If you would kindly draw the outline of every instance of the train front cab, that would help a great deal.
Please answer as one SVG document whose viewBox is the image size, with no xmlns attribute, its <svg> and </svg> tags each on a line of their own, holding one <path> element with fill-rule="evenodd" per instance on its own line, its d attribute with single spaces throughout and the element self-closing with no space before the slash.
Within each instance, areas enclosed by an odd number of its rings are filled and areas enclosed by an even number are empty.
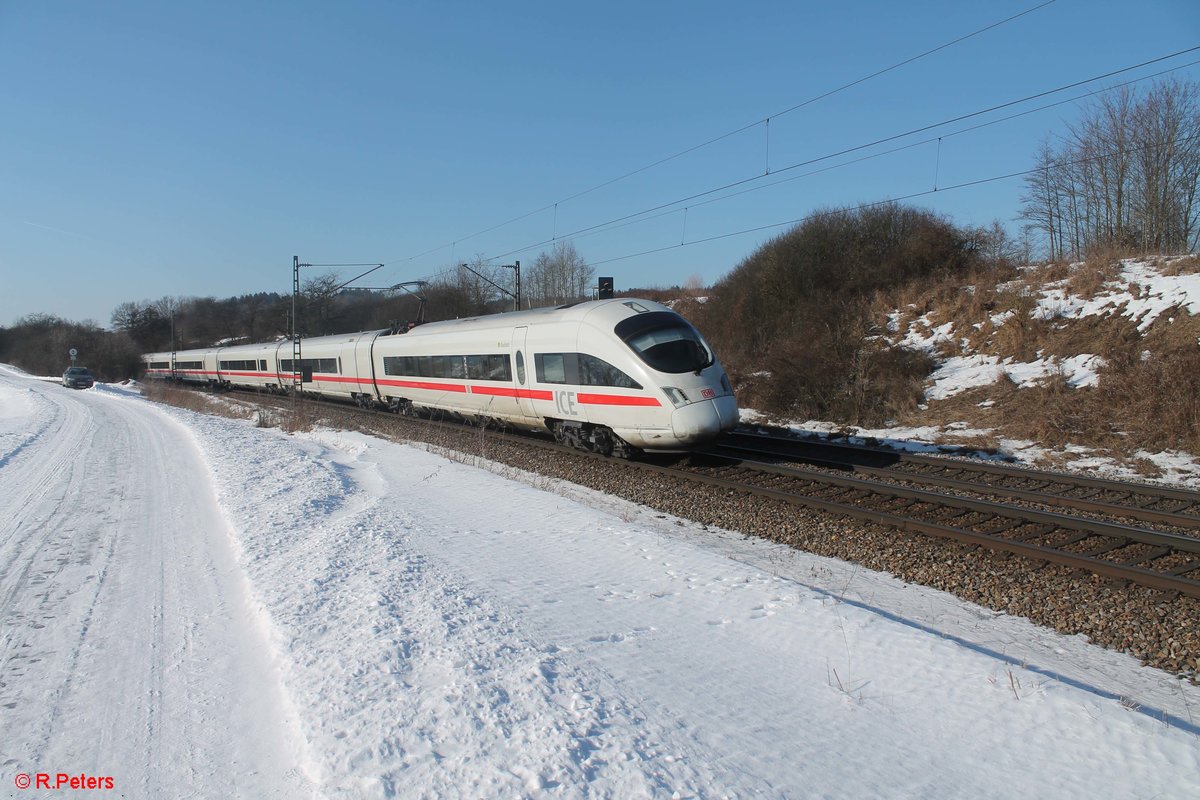
<svg viewBox="0 0 1200 800">
<path fill-rule="evenodd" d="M 619 322 L 614 326 L 614 333 L 655 375 L 655 382 L 673 405 L 670 421 L 672 434 L 680 446 L 689 447 L 712 441 L 722 432 L 731 430 L 738 424 L 739 416 L 735 398 L 725 372 L 703 338 L 684 318 L 672 311 L 657 311 L 646 309 Z M 635 302 L 631 306 L 634 310 L 646 308 Z"/>
<path fill-rule="evenodd" d="M 652 451 L 677 451 L 705 444 L 738 424 L 736 401 L 722 368 L 696 330 L 676 313 L 656 303 L 628 300 L 589 304 L 580 317 L 515 329 L 511 340 L 520 415 L 534 424 L 544 423 L 562 441 L 596 452 L 631 455 L 629 448 Z"/>
</svg>

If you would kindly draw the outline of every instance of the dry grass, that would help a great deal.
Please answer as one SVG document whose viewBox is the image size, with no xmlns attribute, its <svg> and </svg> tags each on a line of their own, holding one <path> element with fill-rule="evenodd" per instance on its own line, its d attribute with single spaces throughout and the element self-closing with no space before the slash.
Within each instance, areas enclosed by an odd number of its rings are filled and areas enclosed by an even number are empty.
<svg viewBox="0 0 1200 800">
<path fill-rule="evenodd" d="M 1174 259 L 1164 259 L 1161 268 L 1163 275 L 1172 276 L 1177 276 L 1200 273 L 1200 255 L 1192 255 L 1190 256 Z"/>
<path fill-rule="evenodd" d="M 289 407 L 275 412 L 278 416 L 280 429 L 287 433 L 304 432 L 311 431 L 317 423 L 317 410 L 312 403 L 301 397 L 292 399 Z"/>
<path fill-rule="evenodd" d="M 1172 324 L 1162 320 L 1143 336 L 1129 337 L 1137 329 L 1111 320 L 1109 325 L 1094 321 L 1076 323 L 1074 335 L 1084 337 L 1088 331 L 1103 333 L 1090 339 L 1084 351 L 1098 352 L 1109 362 L 1099 370 L 1099 384 L 1094 387 L 1071 388 L 1063 374 L 1050 376 L 1038 386 L 1019 389 L 1006 380 L 931 404 L 923 417 L 910 419 L 908 424 L 964 420 L 976 427 L 994 428 L 1010 438 L 1027 439 L 1052 448 L 1076 443 L 1130 457 L 1137 450 L 1177 449 L 1200 454 L 1200 349 L 1196 345 L 1200 332 L 1200 318 L 1181 314 Z M 1146 474 L 1156 474 L 1158 469 L 1147 463 L 1133 466 Z M 1058 349 L 1049 340 L 1041 343 L 1043 350 Z M 977 406 L 984 398 L 993 401 L 987 409 Z"/>
<path fill-rule="evenodd" d="M 1154 464 L 1132 456 L 1140 449 L 1155 451 L 1173 448 L 1200 454 L 1200 319 L 1179 308 L 1164 314 L 1146 330 L 1140 332 L 1135 321 L 1118 313 L 1080 318 L 1036 312 L 1041 291 L 1050 282 L 1065 281 L 1064 288 L 1073 295 L 1093 297 L 1120 278 L 1120 253 L 1110 253 L 1079 264 L 1059 263 L 1024 269 L 1007 281 L 984 283 L 985 275 L 977 275 L 969 292 L 959 282 L 905 287 L 889 298 L 876 297 L 876 308 L 886 315 L 888 299 L 901 301 L 900 337 L 912 322 L 925 314 L 933 327 L 952 321 L 955 343 L 945 351 L 965 350 L 1026 362 L 1039 358 L 1097 354 L 1105 360 L 1095 387 L 1072 388 L 1065 374 L 1054 375 L 1034 387 L 1020 389 L 1009 380 L 967 391 L 902 415 L 901 424 L 948 426 L 958 421 L 993 433 L 953 442 L 958 445 L 996 447 L 1000 438 L 1028 439 L 1053 449 L 1076 443 L 1122 459 L 1134 470 L 1151 478 L 1161 473 Z M 1167 275 L 1200 273 L 1200 257 L 1161 259 L 1157 264 Z"/>
<path fill-rule="evenodd" d="M 195 411 L 201 413 L 236 419 L 246 419 L 247 411 L 232 405 L 226 401 L 202 389 L 185 388 L 165 383 L 154 382 L 144 384 L 143 396 L 154 402 Z"/>
<path fill-rule="evenodd" d="M 301 398 L 284 407 L 276 408 L 263 408 L 241 403 L 199 388 L 188 388 L 162 383 L 146 383 L 142 394 L 151 401 L 212 415 L 241 420 L 250 419 L 255 427 L 266 428 L 277 427 L 288 433 L 312 430 L 319 420 L 312 403 Z"/>
<path fill-rule="evenodd" d="M 1023 274 L 1026 284 L 1032 286 L 1040 286 L 1046 283 L 1056 282 L 1069 279 L 1073 271 L 1073 263 L 1060 260 L 1025 269 Z"/>
<path fill-rule="evenodd" d="M 1119 259 L 1103 256 L 1091 258 L 1086 262 L 1073 266 L 1067 280 L 1067 288 L 1070 294 L 1087 299 L 1092 299 L 1104 289 L 1107 284 L 1114 283 L 1120 279 L 1121 273 L 1121 264 Z"/>
</svg>

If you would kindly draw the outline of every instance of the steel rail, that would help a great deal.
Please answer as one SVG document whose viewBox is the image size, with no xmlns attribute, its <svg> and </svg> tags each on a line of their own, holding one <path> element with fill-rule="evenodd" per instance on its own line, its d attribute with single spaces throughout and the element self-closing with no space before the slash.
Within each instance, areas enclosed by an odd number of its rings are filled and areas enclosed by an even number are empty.
<svg viewBox="0 0 1200 800">
<path fill-rule="evenodd" d="M 1200 559 L 1192 560 L 1178 575 L 1103 560 L 1090 555 L 1070 552 L 988 533 L 868 508 L 856 503 L 845 503 L 796 492 L 754 485 L 721 477 L 685 472 L 690 479 L 740 492 L 753 494 L 909 531 L 913 531 L 1079 569 L 1165 591 L 1200 597 L 1200 581 L 1185 577 L 1181 573 L 1200 570 Z M 969 501 L 959 497 L 917 490 L 905 490 L 905 496 L 929 502 L 939 502 L 945 507 L 981 511 L 986 507 L 998 516 L 1030 522 L 1043 521 L 1062 529 L 1127 540 L 1121 547 L 1132 541 L 1158 544 L 1163 547 L 1200 554 L 1200 540 L 1183 536 L 1035 511 L 1036 519 L 1030 519 L 1021 512 L 1027 511 L 984 501 Z M 848 485 L 879 495 L 890 495 L 895 486 L 854 479 L 833 479 L 829 476 L 822 475 L 810 482 Z M 791 472 L 764 464 L 750 466 L 753 470 Z M 639 464 L 639 468 L 662 469 L 678 476 L 678 470 Z M 1090 527 L 1095 523 L 1103 531 Z"/>
<path fill-rule="evenodd" d="M 762 462 L 720 455 L 738 465 L 747 465 L 755 471 L 781 475 L 795 480 L 842 487 L 874 494 L 903 498 L 946 507 L 957 508 L 1033 523 L 1039 523 L 1065 529 L 1168 547 L 1179 550 L 1200 554 L 1200 539 L 1194 537 L 1088 518 L 1067 515 L 1019 506 L 1014 506 L 981 499 L 965 497 L 864 479 L 809 472 Z"/>
<path fill-rule="evenodd" d="M 1184 508 L 1194 507 L 1200 510 L 1200 492 L 1170 487 L 1155 487 L 999 465 L 958 462 L 930 456 L 831 443 L 810 443 L 797 440 L 734 432 L 719 442 L 714 449 L 737 451 L 802 460 L 807 462 L 895 480 L 938 485 L 976 493 L 1013 497 L 1035 502 L 1191 529 L 1200 529 L 1200 516 L 1068 494 L 1046 490 L 1050 486 L 1059 485 L 1069 489 L 1085 488 L 1137 497 L 1147 501 L 1174 500 L 1182 503 Z M 962 480 L 956 477 L 858 463 L 850 458 L 826 457 L 814 454 L 813 449 L 838 449 L 908 463 L 934 467 L 943 472 L 992 475 L 1043 484 L 1033 489 Z M 729 440 L 754 439 L 755 447 L 733 444 Z M 809 453 L 784 452 L 789 447 L 807 448 Z"/>
</svg>

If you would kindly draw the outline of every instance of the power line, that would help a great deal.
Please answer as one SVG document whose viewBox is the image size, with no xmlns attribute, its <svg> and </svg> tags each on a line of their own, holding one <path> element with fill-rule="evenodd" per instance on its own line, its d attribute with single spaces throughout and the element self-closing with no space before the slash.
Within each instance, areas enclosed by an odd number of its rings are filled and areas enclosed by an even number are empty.
<svg viewBox="0 0 1200 800">
<path fill-rule="evenodd" d="M 1085 79 L 966 114 L 961 115 L 827 154 L 791 164 L 773 171 L 772 176 L 874 147 L 944 126 L 974 118 L 1027 102 L 1065 91 L 1200 50 L 1199 45 Z M 637 220 L 655 212 L 704 198 L 716 193 L 762 180 L 768 176 L 756 174 L 729 183 L 580 229 L 555 237 L 559 239 L 571 238 L 609 228 L 625 222 Z M 488 261 L 504 258 L 552 243 L 554 239 L 544 240 L 501 253 Z M 981 125 L 968 130 L 978 129 Z"/>
<path fill-rule="evenodd" d="M 552 209 L 557 210 L 558 205 L 574 200 L 689 154 L 766 123 L 773 117 L 782 116 L 817 102 L 961 43 L 1053 4 L 1058 0 L 1047 0 L 1040 4 L 939 45 L 923 52 L 794 105 L 784 110 L 747 124 L 701 143 L 697 144 L 574 194 L 450 242 L 398 260 L 411 261 L 507 226 Z"/>
<path fill-rule="evenodd" d="M 970 126 L 961 129 L 849 160 L 786 178 L 717 197 L 690 203 L 684 210 L 712 204 L 750 193 L 767 189 L 815 175 L 915 148 L 934 142 L 960 135 L 1098 95 L 1158 77 L 1181 69 L 1200 64 L 1200 59 L 1188 63 L 1100 89 L 1091 91 L 996 119 Z M 695 198 L 688 198 L 657 209 L 662 212 L 655 214 L 647 210 L 644 215 L 629 219 L 625 219 L 581 233 L 574 234 L 572 238 L 577 238 L 610 232 L 631 225 L 654 220 L 677 213 L 679 209 L 674 207 Z"/>
<path fill-rule="evenodd" d="M 1195 65 L 1200 63 L 1200 59 L 1101 89 L 1095 90 L 1004 117 L 964 128 L 944 134 L 940 137 L 931 137 L 923 140 L 825 167 L 764 185 L 750 188 L 728 195 L 692 203 L 688 208 L 714 203 L 751 192 L 772 187 L 821 173 L 924 145 L 941 138 L 947 138 L 964 134 L 986 127 L 1111 91 Z M 755 176 L 714 190 L 657 207 L 607 223 L 595 226 L 570 236 L 577 237 L 609 232 L 616 229 L 641 222 L 651 221 L 672 214 L 678 213 L 679 209 L 673 207 L 705 194 L 760 179 L 766 176 Z M 815 212 L 809 215 L 792 220 L 751 228 L 690 241 L 683 240 L 678 244 L 633 253 L 593 262 L 597 266 L 636 257 L 655 254 L 697 244 L 701 244 L 795 224 L 832 212 Z M 1040 171 L 1043 167 L 1015 172 L 943 187 L 939 189 L 925 190 L 885 200 L 861 204 L 851 208 L 858 209 L 865 209 L 888 203 L 897 202 L 1004 180 L 1027 175 Z M 1185 53 L 1200 49 L 1198 46 L 1105 75 L 1072 84 L 1064 88 L 1070 88 L 1163 60 Z M 1077 160 L 1070 162 L 1059 162 L 1054 166 L 1068 166 L 1121 153 L 1129 153 L 1142 147 Z M 454 272 L 452 268 L 433 273 L 430 277 L 434 278 Z M 546 244 L 542 243 L 504 254 L 509 255 Z M 838 154 L 817 158 L 804 163 L 808 164 L 834 157 Z M 671 209 L 652 216 L 645 215 L 665 208 Z M 1034 98 L 1054 93 L 1050 90 L 1030 97 Z M 994 108 L 1006 107 L 1021 102 L 1015 101 Z M 1197 137 L 1189 137 L 1179 141 L 1185 142 Z M 783 169 L 790 169 L 799 165 L 794 165 Z"/>
<path fill-rule="evenodd" d="M 922 197 L 1030 175 L 1044 171 L 1047 167 L 1057 169 L 1132 153 L 1158 146 L 1159 142 L 1072 160 L 1063 160 L 1025 170 L 968 181 L 936 189 L 924 190 L 897 197 L 852 206 L 842 209 L 815 212 L 792 220 L 764 225 L 695 240 L 689 242 L 661 247 L 593 262 L 592 266 L 597 266 L 646 255 L 650 255 L 693 245 L 706 243 L 798 224 L 825 216 L 841 213 L 847 210 L 861 210 Z M 1200 134 L 1171 140 L 1172 145 L 1194 141 L 1200 139 Z"/>
</svg>

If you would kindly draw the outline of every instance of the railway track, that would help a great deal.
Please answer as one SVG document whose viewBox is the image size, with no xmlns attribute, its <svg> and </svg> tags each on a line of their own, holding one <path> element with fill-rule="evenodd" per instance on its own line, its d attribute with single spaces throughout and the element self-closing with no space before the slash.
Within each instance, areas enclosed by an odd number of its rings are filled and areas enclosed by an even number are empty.
<svg viewBox="0 0 1200 800">
<path fill-rule="evenodd" d="M 611 463 L 612 468 L 639 470 L 728 494 L 760 498 L 1016 555 L 1170 593 L 1200 598 L 1200 522 L 1193 513 L 1200 503 L 1200 493 L 1138 485 L 954 462 L 944 475 L 935 469 L 894 466 L 938 459 L 854 448 L 821 452 L 795 447 L 796 441 L 736 433 L 711 450 L 670 461 L 620 461 L 577 451 L 538 438 L 421 419 L 415 425 L 468 433 L 473 447 L 482 435 Z M 396 416 L 336 403 L 337 408 L 363 418 L 396 420 Z M 289 408 L 292 400 L 238 392 L 259 402 Z M 1022 503 L 997 502 L 994 497 L 1009 497 Z M 800 462 L 817 463 L 822 469 L 807 468 Z M 1103 496 L 1081 496 L 1086 488 Z M 929 485 L 958 492 L 934 491 Z"/>
<path fill-rule="evenodd" d="M 707 482 L 736 491 L 750 490 L 754 493 L 796 505 L 1042 561 L 1060 564 L 1113 579 L 1200 598 L 1200 539 L 1184 534 L 914 488 L 862 478 L 846 477 L 710 454 L 711 465 L 693 466 L 689 469 Z"/>
<path fill-rule="evenodd" d="M 735 432 L 723 437 L 714 451 L 731 455 L 741 454 L 753 458 L 800 462 L 892 482 L 933 486 L 976 494 L 983 492 L 1043 505 L 1077 510 L 1112 518 L 1128 518 L 1181 529 L 1200 530 L 1200 492 L 1029 469 L 1002 464 L 960 460 L 871 447 L 801 440 L 785 437 Z"/>
</svg>

